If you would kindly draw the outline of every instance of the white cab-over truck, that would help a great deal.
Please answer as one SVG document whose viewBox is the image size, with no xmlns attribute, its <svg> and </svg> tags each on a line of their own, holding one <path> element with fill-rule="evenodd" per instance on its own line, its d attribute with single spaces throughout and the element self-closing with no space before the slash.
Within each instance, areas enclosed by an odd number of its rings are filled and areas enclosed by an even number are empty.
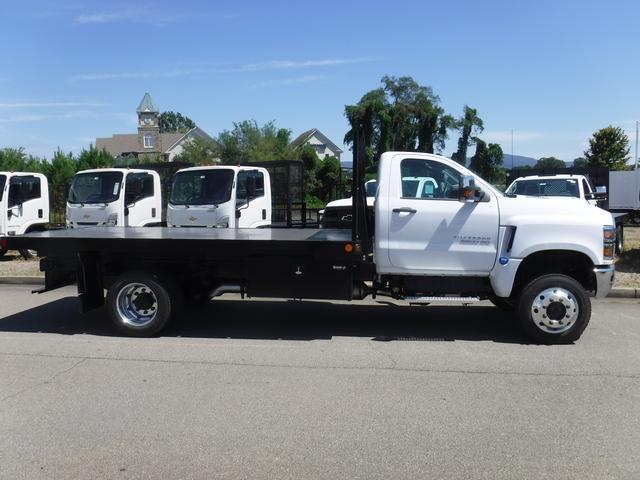
<svg viewBox="0 0 640 480">
<path fill-rule="evenodd" d="M 172 227 L 246 228 L 261 228 L 270 226 L 272 217 L 271 183 L 268 171 L 264 168 L 247 166 L 216 166 L 214 167 L 197 167 L 182 169 L 176 172 L 167 209 L 167 226 Z"/>
<path fill-rule="evenodd" d="M 31 231 L 44 230 L 46 225 L 49 221 L 49 198 L 47 178 L 43 174 L 24 172 L 0 172 L 0 236 L 7 236 L 22 235 Z M 33 256 L 28 249 L 21 249 L 21 254 L 27 258 Z M 8 249 L 0 247 L 0 256 L 4 255 Z"/>
<path fill-rule="evenodd" d="M 74 176 L 68 195 L 66 210 L 66 223 L 69 228 L 88 226 L 116 226 L 137 227 L 158 226 L 161 222 L 162 208 L 160 176 L 153 170 L 113 168 L 102 168 L 80 171 Z"/>
<path fill-rule="evenodd" d="M 106 229 L 90 228 L 43 232 L 1 239 L 11 248 L 36 248 L 45 256 L 40 265 L 46 274 L 45 291 L 76 281 L 84 311 L 104 305 L 113 324 L 122 334 L 142 336 L 156 335 L 179 310 L 183 300 L 197 292 L 212 298 L 230 292 L 252 297 L 360 300 L 370 295 L 391 297 L 399 302 L 426 304 L 435 302 L 468 303 L 488 299 L 503 308 L 512 310 L 525 333 L 536 342 L 569 343 L 579 339 L 591 316 L 590 294 L 600 298 L 607 295 L 613 283 L 615 230 L 611 214 L 587 203 L 506 195 L 452 160 L 437 155 L 411 152 L 387 152 L 380 157 L 375 205 L 375 233 L 368 228 L 364 187 L 362 135 L 357 135 L 354 157 L 353 229 L 196 229 L 192 228 Z M 430 177 L 437 182 L 432 195 L 419 198 L 404 190 L 403 177 Z"/>
</svg>

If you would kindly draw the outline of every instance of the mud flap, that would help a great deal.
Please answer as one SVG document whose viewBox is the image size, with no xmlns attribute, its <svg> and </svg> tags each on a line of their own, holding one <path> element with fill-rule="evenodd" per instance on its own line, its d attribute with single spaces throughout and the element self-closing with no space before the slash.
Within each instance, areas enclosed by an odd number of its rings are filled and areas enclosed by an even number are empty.
<svg viewBox="0 0 640 480">
<path fill-rule="evenodd" d="M 77 277 L 78 283 L 78 292 L 81 303 L 82 311 L 84 313 L 104 305 L 104 288 L 100 254 L 96 252 L 79 252 L 78 257 Z"/>
</svg>

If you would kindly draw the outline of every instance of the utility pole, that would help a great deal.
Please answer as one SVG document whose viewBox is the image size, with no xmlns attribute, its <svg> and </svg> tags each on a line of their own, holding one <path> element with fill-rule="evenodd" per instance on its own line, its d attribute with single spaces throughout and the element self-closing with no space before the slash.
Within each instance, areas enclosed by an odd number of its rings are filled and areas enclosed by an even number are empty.
<svg viewBox="0 0 640 480">
<path fill-rule="evenodd" d="M 513 142 L 513 136 L 514 132 L 512 128 L 511 131 L 511 168 L 513 171 L 514 165 L 514 159 Z M 636 149 L 637 151 L 637 146 Z"/>
<path fill-rule="evenodd" d="M 636 119 L 636 151 L 635 166 L 636 171 L 638 168 L 638 122 Z"/>
</svg>

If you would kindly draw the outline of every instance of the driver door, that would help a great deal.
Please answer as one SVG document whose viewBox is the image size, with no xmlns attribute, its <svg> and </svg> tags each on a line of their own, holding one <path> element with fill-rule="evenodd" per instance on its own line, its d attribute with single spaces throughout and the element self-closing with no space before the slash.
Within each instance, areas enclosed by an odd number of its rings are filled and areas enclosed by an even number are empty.
<svg viewBox="0 0 640 480">
<path fill-rule="evenodd" d="M 7 224 L 9 230 L 18 232 L 23 228 L 43 218 L 44 212 L 42 201 L 41 182 L 38 177 L 30 175 L 11 176 L 9 183 L 7 205 L 8 211 L 12 212 Z"/>
<path fill-rule="evenodd" d="M 142 226 L 146 223 L 156 221 L 159 214 L 155 200 L 154 177 L 148 173 L 129 173 L 126 178 L 124 195 L 125 201 L 125 210 L 126 226 Z"/>
<path fill-rule="evenodd" d="M 485 192 L 484 200 L 477 202 L 460 202 L 459 197 L 463 174 L 454 167 L 438 160 L 397 155 L 393 160 L 389 181 L 389 259 L 397 273 L 435 275 L 487 275 L 493 267 L 497 253 L 499 222 L 497 200 L 491 192 Z M 415 185 L 406 179 L 430 179 L 428 188 L 424 189 L 424 195 L 417 195 Z"/>
</svg>

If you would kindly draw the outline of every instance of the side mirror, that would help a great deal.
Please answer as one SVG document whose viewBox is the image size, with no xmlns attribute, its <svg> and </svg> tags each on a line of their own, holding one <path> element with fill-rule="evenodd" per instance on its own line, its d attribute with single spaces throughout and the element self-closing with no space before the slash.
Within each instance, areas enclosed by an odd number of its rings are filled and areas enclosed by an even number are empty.
<svg viewBox="0 0 640 480">
<path fill-rule="evenodd" d="M 472 203 L 481 201 L 484 197 L 485 193 L 475 184 L 475 178 L 472 176 L 464 176 L 462 179 L 462 186 L 459 193 L 459 201 L 467 203 Z"/>
<path fill-rule="evenodd" d="M 607 192 L 607 187 L 605 186 L 596 186 L 596 193 L 602 194 L 606 194 Z"/>
<path fill-rule="evenodd" d="M 11 219 L 13 215 L 13 213 L 12 209 L 10 209 L 7 211 L 7 215 L 8 219 Z"/>
</svg>

